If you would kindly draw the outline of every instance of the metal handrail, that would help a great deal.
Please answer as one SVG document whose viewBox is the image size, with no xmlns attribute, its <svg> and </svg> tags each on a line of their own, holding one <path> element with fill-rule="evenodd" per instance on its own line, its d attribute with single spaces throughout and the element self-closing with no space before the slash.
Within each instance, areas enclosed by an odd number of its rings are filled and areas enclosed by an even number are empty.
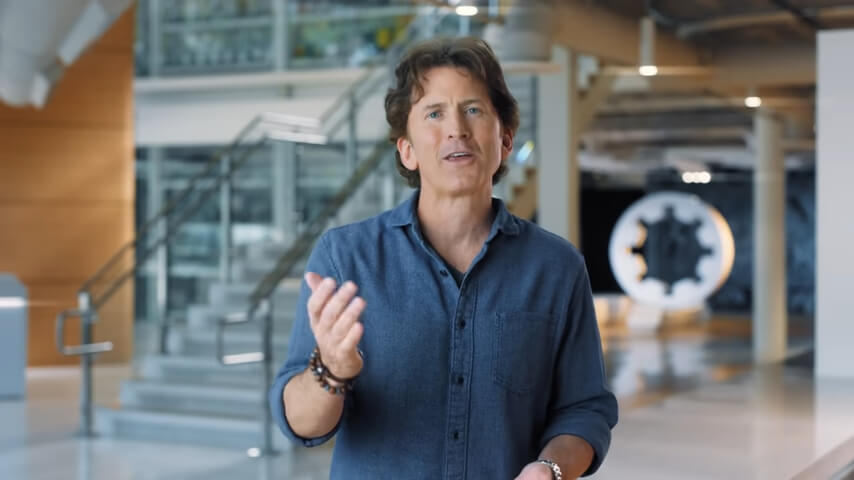
<svg viewBox="0 0 854 480">
<path fill-rule="evenodd" d="M 272 294 L 279 283 L 308 251 L 324 230 L 329 221 L 352 196 L 368 176 L 380 165 L 386 151 L 393 148 L 385 139 L 377 143 L 371 155 L 354 171 L 346 182 L 297 239 L 292 247 L 282 256 L 273 270 L 264 277 L 250 297 L 250 306 L 245 314 L 231 314 L 220 320 L 217 325 L 216 338 L 216 355 L 223 366 L 264 363 L 263 371 L 264 377 L 262 398 L 266 398 L 266 393 L 272 383 L 273 377 L 273 347 L 272 343 L 273 325 L 273 307 Z M 225 354 L 224 339 L 226 327 L 230 326 L 249 323 L 255 321 L 258 314 L 262 315 L 260 330 L 262 345 L 261 351 Z M 263 445 L 260 451 L 264 455 L 271 455 L 276 453 L 273 447 L 272 414 L 269 403 L 265 401 L 264 414 L 262 418 Z"/>
<path fill-rule="evenodd" d="M 167 246 L 179 227 L 204 204 L 218 188 L 229 185 L 234 174 L 262 144 L 271 138 L 282 140 L 324 143 L 346 124 L 340 121 L 324 132 L 322 128 L 346 102 L 350 115 L 345 117 L 355 123 L 354 113 L 358 106 L 356 95 L 370 80 L 379 67 L 374 66 L 352 85 L 323 113 L 318 121 L 304 119 L 288 115 L 268 113 L 255 117 L 242 129 L 231 143 L 215 153 L 200 172 L 192 177 L 188 184 L 176 198 L 168 203 L 153 217 L 144 223 L 133 240 L 120 247 L 82 286 L 78 293 L 78 309 L 66 309 L 57 316 L 56 327 L 56 341 L 58 350 L 64 355 L 81 356 L 82 383 L 80 404 L 81 412 L 81 435 L 93 436 L 92 365 L 96 354 L 113 350 L 112 342 L 92 343 L 93 327 L 97 317 L 97 310 L 116 293 L 121 286 L 158 250 Z M 105 280 L 106 274 L 114 268 L 129 251 L 134 251 L 136 257 L 133 265 L 112 281 L 101 295 L 94 297 L 92 291 L 94 286 Z M 65 329 L 67 318 L 81 317 L 81 344 L 69 347 L 65 343 Z M 236 162 L 214 175 L 224 159 L 233 159 L 237 151 L 260 131 L 260 138 L 249 145 Z M 198 199 L 186 206 L 188 200 L 198 189 L 200 182 L 212 178 L 216 178 L 214 185 L 204 189 Z M 159 238 L 154 243 L 142 243 L 150 231 L 159 226 L 160 222 L 166 223 Z M 272 123 L 284 127 L 284 131 L 264 132 L 265 123 Z M 161 348 L 163 348 L 168 320 L 163 319 L 161 326 Z M 265 338 L 269 344 L 273 318 L 268 316 Z M 271 437 L 268 426 L 265 436 L 265 445 L 271 448 Z M 185 212 L 174 219 L 169 218 L 181 207 L 186 207 Z M 409 35 L 414 26 L 413 21 L 399 38 Z M 383 57 L 389 57 L 394 49 L 390 48 Z M 355 138 L 350 146 L 355 156 Z M 258 305 L 254 304 L 250 314 L 254 315 Z M 142 252 L 138 251 L 143 245 L 147 246 Z M 355 133 L 351 127 L 351 136 Z M 268 367 L 267 376 L 271 376 Z"/>
<path fill-rule="evenodd" d="M 211 172 L 215 170 L 223 154 L 237 148 L 246 137 L 253 133 L 258 125 L 262 120 L 262 116 L 257 116 L 250 121 L 238 134 L 234 140 L 228 145 L 215 152 L 211 159 L 205 164 L 205 168 L 190 179 L 186 188 L 174 199 L 168 203 L 154 216 L 145 222 L 139 229 L 135 238 L 121 247 L 104 265 L 81 286 L 80 291 L 89 291 L 94 284 L 117 262 L 121 259 L 122 255 L 129 250 L 137 247 L 141 239 L 164 218 L 172 212 L 195 191 L 197 183 L 204 178 L 208 178 Z"/>
<path fill-rule="evenodd" d="M 202 207 L 206 201 L 210 199 L 222 184 L 232 179 L 235 174 L 268 139 L 265 134 L 261 139 L 250 145 L 248 149 L 243 153 L 228 172 L 219 174 L 215 183 L 204 191 L 182 214 L 172 221 L 168 220 L 168 216 L 164 217 L 166 221 L 165 230 L 161 238 L 143 250 L 142 254 L 137 256 L 133 266 L 127 270 L 112 283 L 105 293 L 93 299 L 92 308 L 96 310 L 105 304 L 119 288 L 141 268 L 161 246 L 166 244 L 176 235 L 178 228 Z"/>
<path fill-rule="evenodd" d="M 218 322 L 216 356 L 223 365 L 232 365 L 262 362 L 265 357 L 262 352 L 247 352 L 225 355 L 222 339 L 225 328 L 231 325 L 244 324 L 253 322 L 257 313 L 265 304 L 269 305 L 271 295 L 296 264 L 307 254 L 330 220 L 336 216 L 339 211 L 354 194 L 371 173 L 380 165 L 384 154 L 392 148 L 387 141 L 383 140 L 376 143 L 372 152 L 358 167 L 325 206 L 306 227 L 290 248 L 282 255 L 276 265 L 259 283 L 249 297 L 250 305 L 246 313 L 241 312 L 228 314 Z"/>
</svg>

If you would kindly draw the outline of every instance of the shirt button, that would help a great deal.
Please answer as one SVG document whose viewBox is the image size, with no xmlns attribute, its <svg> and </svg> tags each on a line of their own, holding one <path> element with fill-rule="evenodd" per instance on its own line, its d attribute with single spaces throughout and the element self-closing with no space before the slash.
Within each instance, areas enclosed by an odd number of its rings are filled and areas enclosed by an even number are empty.
<svg viewBox="0 0 854 480">
<path fill-rule="evenodd" d="M 453 434 L 453 438 L 454 440 L 458 440 L 460 436 L 460 435 L 459 431 L 454 431 Z"/>
<path fill-rule="evenodd" d="M 449 275 L 448 271 L 444 269 L 443 269 L 439 272 L 441 276 L 446 277 Z"/>
<path fill-rule="evenodd" d="M 464 381 L 464 380 L 463 376 L 458 376 L 456 380 L 457 384 L 459 385 L 463 385 Z"/>
<path fill-rule="evenodd" d="M 460 329 L 464 329 L 466 325 L 466 324 L 465 320 L 460 320 L 458 323 L 459 330 Z"/>
</svg>

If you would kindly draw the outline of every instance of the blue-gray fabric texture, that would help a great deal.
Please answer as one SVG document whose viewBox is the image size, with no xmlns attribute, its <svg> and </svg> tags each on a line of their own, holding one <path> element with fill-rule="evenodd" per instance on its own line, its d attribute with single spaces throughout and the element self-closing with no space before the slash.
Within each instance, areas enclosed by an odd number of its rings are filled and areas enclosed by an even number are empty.
<svg viewBox="0 0 854 480">
<path fill-rule="evenodd" d="M 331 229 L 319 239 L 307 263 L 307 270 L 335 278 L 339 285 L 348 280 L 356 283 L 367 305 L 361 319 L 365 329 L 360 345 L 365 365 L 345 403 L 344 415 L 335 430 L 320 438 L 302 438 L 295 434 L 286 420 L 282 396 L 287 381 L 306 370 L 315 343 L 305 306 L 311 291 L 303 280 L 286 362 L 277 375 L 269 396 L 274 417 L 284 434 L 305 447 L 322 444 L 337 434 L 330 475 L 332 479 L 419 479 L 513 479 L 525 465 L 535 460 L 546 443 L 558 434 L 571 434 L 585 439 L 595 450 L 595 460 L 586 474 L 594 473 L 605 457 L 618 416 L 616 399 L 607 386 L 600 340 L 586 268 L 582 256 L 567 241 L 509 213 L 500 199 L 493 199 L 494 218 L 489 237 L 458 286 L 445 263 L 422 236 L 416 214 L 419 192 L 396 208 L 368 220 Z"/>
</svg>

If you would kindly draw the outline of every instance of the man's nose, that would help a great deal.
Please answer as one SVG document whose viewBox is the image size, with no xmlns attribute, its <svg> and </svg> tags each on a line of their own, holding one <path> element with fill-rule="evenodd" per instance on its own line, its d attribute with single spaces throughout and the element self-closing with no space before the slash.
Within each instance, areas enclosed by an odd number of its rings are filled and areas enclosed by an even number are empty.
<svg viewBox="0 0 854 480">
<path fill-rule="evenodd" d="M 448 124 L 448 138 L 468 138 L 470 135 L 469 125 L 463 112 L 458 112 L 450 117 Z"/>
</svg>

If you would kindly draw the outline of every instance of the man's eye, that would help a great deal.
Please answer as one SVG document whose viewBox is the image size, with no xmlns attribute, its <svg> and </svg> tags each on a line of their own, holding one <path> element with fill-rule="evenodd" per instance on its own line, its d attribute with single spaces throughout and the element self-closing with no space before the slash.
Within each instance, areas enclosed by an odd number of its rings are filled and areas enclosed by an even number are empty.
<svg viewBox="0 0 854 480">
<path fill-rule="evenodd" d="M 440 114 L 440 112 L 436 111 L 432 111 L 434 112 L 430 112 L 427 117 L 431 119 L 434 119 L 439 118 Z"/>
<path fill-rule="evenodd" d="M 474 114 L 480 113 L 480 109 L 477 107 L 470 107 L 467 109 L 467 113 Z"/>
</svg>

